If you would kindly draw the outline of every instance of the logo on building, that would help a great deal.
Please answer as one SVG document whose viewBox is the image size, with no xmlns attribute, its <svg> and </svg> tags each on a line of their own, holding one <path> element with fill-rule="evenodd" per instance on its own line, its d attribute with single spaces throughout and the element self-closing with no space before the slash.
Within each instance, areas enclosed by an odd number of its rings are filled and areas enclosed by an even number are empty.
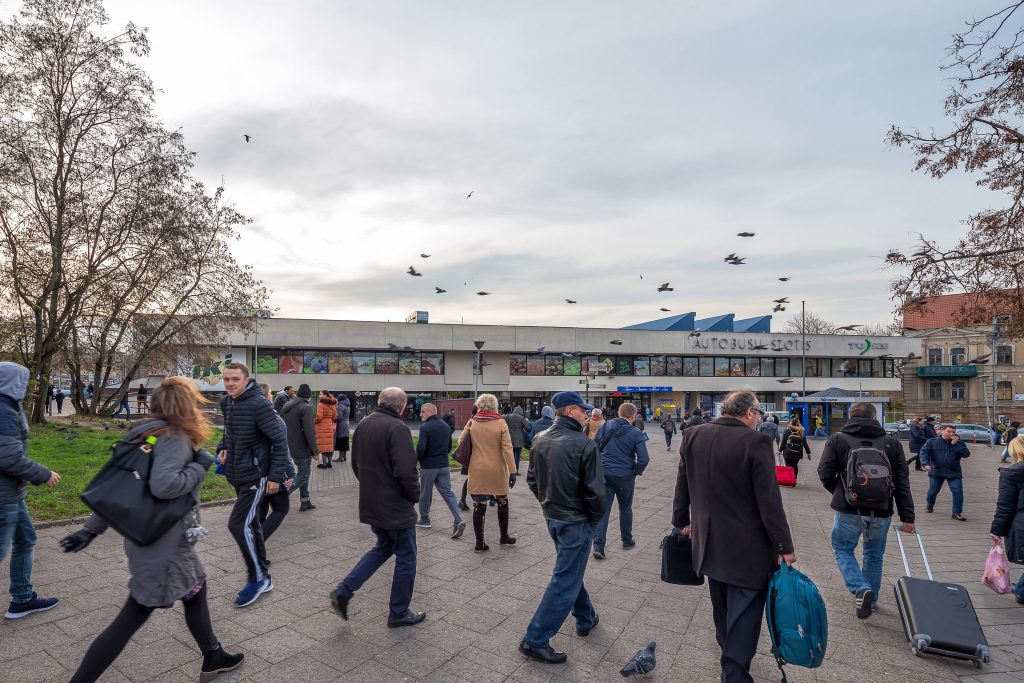
<svg viewBox="0 0 1024 683">
<path fill-rule="evenodd" d="M 852 350 L 860 350 L 859 356 L 866 355 L 871 349 L 884 350 L 888 349 L 888 344 L 884 342 L 873 343 L 870 338 L 864 338 L 864 342 L 850 342 L 848 347 Z"/>
</svg>

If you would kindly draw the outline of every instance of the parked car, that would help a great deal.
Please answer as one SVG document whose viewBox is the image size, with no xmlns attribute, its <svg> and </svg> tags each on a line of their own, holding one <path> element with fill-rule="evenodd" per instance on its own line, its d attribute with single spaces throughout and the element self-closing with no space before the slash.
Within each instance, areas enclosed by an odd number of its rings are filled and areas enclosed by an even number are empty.
<svg viewBox="0 0 1024 683">
<path fill-rule="evenodd" d="M 956 423 L 941 424 L 937 429 L 942 429 L 947 426 L 953 426 L 960 437 L 965 443 L 976 443 L 988 445 L 992 443 L 992 429 L 981 425 Z"/>
<path fill-rule="evenodd" d="M 910 426 L 905 422 L 894 422 L 892 423 L 885 423 L 884 428 L 889 435 L 895 437 L 899 440 L 904 440 L 909 441 L 910 435 Z"/>
</svg>

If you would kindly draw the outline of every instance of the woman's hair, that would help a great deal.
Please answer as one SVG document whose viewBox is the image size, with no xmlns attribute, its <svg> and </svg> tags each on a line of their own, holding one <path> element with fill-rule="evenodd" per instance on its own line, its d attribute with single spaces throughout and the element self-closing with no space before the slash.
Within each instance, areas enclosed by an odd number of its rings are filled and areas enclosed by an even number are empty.
<svg viewBox="0 0 1024 683">
<path fill-rule="evenodd" d="M 498 401 L 495 395 L 486 393 L 480 395 L 474 403 L 480 412 L 498 412 Z"/>
<path fill-rule="evenodd" d="M 1024 461 L 1024 437 L 1018 436 L 1010 441 L 1008 445 L 1008 452 L 1013 463 Z"/>
<path fill-rule="evenodd" d="M 803 435 L 804 430 L 802 425 L 798 419 L 795 419 L 790 421 L 788 428 L 792 431 L 800 435 Z"/>
<path fill-rule="evenodd" d="M 266 383 L 258 383 L 258 385 L 263 391 L 267 399 L 273 401 L 270 385 Z"/>
<path fill-rule="evenodd" d="M 211 404 L 198 390 L 191 380 L 176 375 L 162 380 L 154 390 L 149 402 L 152 417 L 162 420 L 168 425 L 153 432 L 157 435 L 172 429 L 185 432 L 195 449 L 202 446 L 211 435 L 210 419 L 199 407 Z"/>
</svg>

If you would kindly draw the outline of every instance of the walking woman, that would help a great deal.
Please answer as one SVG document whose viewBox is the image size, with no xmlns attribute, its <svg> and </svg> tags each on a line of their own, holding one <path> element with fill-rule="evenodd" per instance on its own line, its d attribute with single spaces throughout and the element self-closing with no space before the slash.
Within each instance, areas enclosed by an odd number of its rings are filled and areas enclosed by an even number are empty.
<svg viewBox="0 0 1024 683">
<path fill-rule="evenodd" d="M 785 461 L 786 465 L 793 468 L 795 477 L 798 476 L 799 463 L 805 451 L 809 459 L 811 451 L 799 419 L 795 418 L 790 421 L 780 443 L 779 449 Z"/>
<path fill-rule="evenodd" d="M 599 429 L 604 425 L 605 421 L 602 410 L 599 408 L 594 408 L 589 418 L 584 426 L 584 434 L 593 441 Z"/>
<path fill-rule="evenodd" d="M 350 402 L 346 394 L 342 393 L 337 395 L 338 401 L 336 408 L 335 449 L 339 454 L 335 461 L 344 462 L 347 460 L 347 454 L 349 450 L 349 439 L 350 431 L 349 420 L 351 408 Z"/>
<path fill-rule="evenodd" d="M 211 433 L 208 417 L 199 407 L 208 403 L 189 380 L 179 377 L 168 377 L 153 390 L 150 404 L 152 417 L 136 423 L 125 436 L 125 440 L 142 443 L 149 437 L 155 437 L 149 486 L 151 493 L 159 499 L 173 499 L 186 494 L 193 496 L 196 506 L 183 520 L 150 545 L 140 546 L 125 538 L 124 547 L 130 573 L 129 596 L 116 618 L 91 644 L 70 683 L 90 683 L 97 680 L 116 659 L 130 639 L 145 623 L 155 608 L 170 608 L 179 599 L 183 601 L 186 625 L 203 654 L 200 682 L 213 681 L 219 674 L 236 669 L 242 662 L 243 654 L 229 654 L 222 649 L 213 631 L 207 600 L 206 574 L 195 551 L 195 544 L 206 532 L 199 524 L 199 491 L 213 457 L 200 448 Z M 61 540 L 65 552 L 79 552 L 108 526 L 93 514 L 80 530 Z"/>
<path fill-rule="evenodd" d="M 322 461 L 316 468 L 332 468 L 332 458 L 335 447 L 335 423 L 337 415 L 337 408 L 338 400 L 328 392 L 320 391 L 315 419 L 315 430 L 318 447 Z"/>
<path fill-rule="evenodd" d="M 272 494 L 264 494 L 259 510 L 264 541 L 268 540 L 284 520 L 290 509 L 290 494 L 296 472 L 295 465 L 289 454 L 286 469 L 286 479 L 276 492 Z M 273 402 L 271 391 L 269 385 L 265 383 L 258 383 L 269 402 Z M 277 413 L 277 418 L 281 425 L 282 429 L 286 429 L 283 419 Z M 269 566 L 270 562 L 268 559 L 265 563 Z"/>
<path fill-rule="evenodd" d="M 1012 464 L 1000 471 L 996 509 L 990 532 L 993 541 L 999 543 L 1005 539 L 1005 549 L 1007 560 L 1016 564 L 1024 564 L 1024 440 L 1024 439 L 1020 435 L 1008 443 L 1009 456 Z M 1024 606 L 1024 573 L 1012 586 L 1017 603 Z"/>
<path fill-rule="evenodd" d="M 500 534 L 500 544 L 513 545 L 517 540 L 508 534 L 509 519 L 508 494 L 516 479 L 516 472 L 511 439 L 507 423 L 498 412 L 498 402 L 494 394 L 481 394 L 476 401 L 477 413 L 467 424 L 460 437 L 460 443 L 471 433 L 472 453 L 468 469 L 468 491 L 473 500 L 473 524 L 476 541 L 475 552 L 487 551 L 489 547 L 484 540 L 484 521 L 487 510 L 489 497 L 493 496 L 497 502 L 497 512 Z"/>
</svg>

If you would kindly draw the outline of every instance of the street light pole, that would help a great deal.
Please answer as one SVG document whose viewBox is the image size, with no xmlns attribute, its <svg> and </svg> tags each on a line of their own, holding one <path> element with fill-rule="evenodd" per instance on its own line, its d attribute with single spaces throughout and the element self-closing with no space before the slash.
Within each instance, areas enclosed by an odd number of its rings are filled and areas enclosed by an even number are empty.
<svg viewBox="0 0 1024 683">
<path fill-rule="evenodd" d="M 476 352 L 474 378 L 474 401 L 479 397 L 479 379 L 482 372 L 482 358 L 481 349 L 485 344 L 485 340 L 474 340 L 474 344 L 476 348 Z"/>
<path fill-rule="evenodd" d="M 801 301 L 801 352 L 802 366 L 801 370 L 802 384 L 802 394 L 805 398 L 807 394 L 806 389 L 806 372 L 807 368 L 806 363 L 806 341 L 805 337 L 806 329 L 806 316 L 805 301 Z"/>
</svg>

